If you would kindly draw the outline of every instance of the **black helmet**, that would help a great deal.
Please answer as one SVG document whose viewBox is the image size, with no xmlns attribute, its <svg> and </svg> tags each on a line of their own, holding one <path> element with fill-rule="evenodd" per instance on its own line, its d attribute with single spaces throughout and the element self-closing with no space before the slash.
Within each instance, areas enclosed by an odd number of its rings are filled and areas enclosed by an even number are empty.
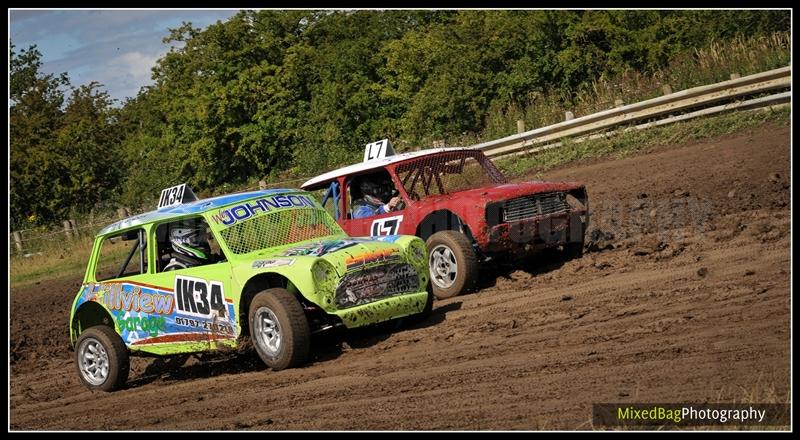
<svg viewBox="0 0 800 440">
<path fill-rule="evenodd" d="M 390 179 L 383 177 L 376 177 L 364 176 L 359 179 L 358 187 L 362 194 L 372 196 L 377 198 L 384 202 L 388 202 L 392 195 L 393 186 Z"/>
</svg>

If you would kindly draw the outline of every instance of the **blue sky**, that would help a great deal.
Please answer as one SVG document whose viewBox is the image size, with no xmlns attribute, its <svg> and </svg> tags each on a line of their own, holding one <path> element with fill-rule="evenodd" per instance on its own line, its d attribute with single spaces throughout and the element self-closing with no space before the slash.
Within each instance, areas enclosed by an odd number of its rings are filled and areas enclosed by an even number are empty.
<svg viewBox="0 0 800 440">
<path fill-rule="evenodd" d="M 112 98 L 121 100 L 136 95 L 141 87 L 151 83 L 151 70 L 157 59 L 168 51 L 169 45 L 162 43 L 162 39 L 168 35 L 168 28 L 175 28 L 185 21 L 190 22 L 196 27 L 204 28 L 220 20 L 224 21 L 235 14 L 238 10 L 11 10 L 9 23 L 11 40 L 17 51 L 35 44 L 43 56 L 42 70 L 46 73 L 68 72 L 71 83 L 75 86 L 95 81 L 102 83 Z"/>
</svg>

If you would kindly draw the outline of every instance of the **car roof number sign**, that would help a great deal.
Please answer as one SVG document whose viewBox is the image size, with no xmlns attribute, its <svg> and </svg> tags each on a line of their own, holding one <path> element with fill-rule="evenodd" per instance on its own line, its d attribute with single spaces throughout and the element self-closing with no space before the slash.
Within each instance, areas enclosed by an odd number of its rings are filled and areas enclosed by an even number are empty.
<svg viewBox="0 0 800 440">
<path fill-rule="evenodd" d="M 166 207 L 174 206 L 183 203 L 183 198 L 186 187 L 186 183 L 168 188 L 162 190 L 161 195 L 158 206 L 158 210 L 159 209 Z"/>
<path fill-rule="evenodd" d="M 364 157 L 364 162 L 376 159 L 380 159 L 385 157 L 394 155 L 394 151 L 392 146 L 388 139 L 384 139 L 379 141 L 371 143 L 366 145 Z"/>
</svg>

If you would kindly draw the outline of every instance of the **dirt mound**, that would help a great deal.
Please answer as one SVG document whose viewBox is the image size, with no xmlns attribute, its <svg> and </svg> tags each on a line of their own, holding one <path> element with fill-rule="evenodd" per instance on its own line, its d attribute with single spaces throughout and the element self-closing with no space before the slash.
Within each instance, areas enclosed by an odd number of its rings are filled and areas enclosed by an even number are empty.
<svg viewBox="0 0 800 440">
<path fill-rule="evenodd" d="M 574 165 L 552 171 L 545 179 L 584 181 L 588 186 L 593 216 L 584 257 L 560 263 L 536 257 L 519 265 L 487 264 L 477 292 L 435 303 L 433 315 L 425 322 L 393 332 L 384 327 L 328 336 L 314 340 L 314 358 L 305 367 L 277 372 L 269 371 L 252 355 L 224 355 L 172 360 L 134 359 L 127 389 L 111 394 L 88 391 L 79 383 L 67 344 L 68 308 L 81 280 L 61 279 L 11 290 L 11 429 L 258 429 L 262 430 L 368 429 L 591 429 L 591 405 L 595 402 L 789 402 L 789 128 L 768 126 L 759 129 L 693 145 L 660 148 L 635 157 Z"/>
</svg>

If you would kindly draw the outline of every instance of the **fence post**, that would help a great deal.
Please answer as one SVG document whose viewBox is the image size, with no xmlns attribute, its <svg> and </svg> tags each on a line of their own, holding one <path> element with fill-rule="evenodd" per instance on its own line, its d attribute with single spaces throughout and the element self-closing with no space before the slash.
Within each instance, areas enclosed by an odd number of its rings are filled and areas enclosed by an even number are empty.
<svg viewBox="0 0 800 440">
<path fill-rule="evenodd" d="M 65 220 L 63 221 L 64 231 L 68 239 L 72 239 L 71 224 L 69 220 Z"/>
<path fill-rule="evenodd" d="M 264 190 L 267 186 L 266 182 L 262 180 L 260 180 L 258 184 L 259 184 L 259 189 Z"/>
<path fill-rule="evenodd" d="M 662 91 L 664 95 L 668 95 L 673 93 L 671 86 L 668 84 L 664 84 L 662 87 Z"/>
<path fill-rule="evenodd" d="M 566 112 L 565 110 L 565 120 L 568 121 L 574 119 L 574 115 L 572 111 L 567 110 Z"/>
<path fill-rule="evenodd" d="M 120 220 L 126 218 L 126 211 L 124 207 L 121 207 L 117 209 L 117 213 L 118 217 Z"/>
<path fill-rule="evenodd" d="M 126 217 L 130 217 L 132 214 L 130 209 L 126 207 L 124 207 L 124 210 Z"/>
<path fill-rule="evenodd" d="M 623 107 L 624 105 L 624 104 L 623 100 L 619 99 L 616 99 L 614 103 L 615 107 Z"/>
<path fill-rule="evenodd" d="M 738 73 L 732 73 L 731 72 L 730 77 L 731 80 L 738 79 L 740 78 L 740 74 Z"/>
<path fill-rule="evenodd" d="M 12 233 L 12 235 L 15 246 L 19 252 L 23 252 L 23 248 L 22 244 L 21 233 L 17 231 L 16 231 Z"/>
<path fill-rule="evenodd" d="M 76 220 L 72 219 L 69 220 L 73 234 L 76 238 L 79 237 L 79 229 L 78 229 Z"/>
<path fill-rule="evenodd" d="M 521 133 L 525 132 L 525 121 L 521 119 L 516 121 L 517 125 L 517 133 Z"/>
</svg>

